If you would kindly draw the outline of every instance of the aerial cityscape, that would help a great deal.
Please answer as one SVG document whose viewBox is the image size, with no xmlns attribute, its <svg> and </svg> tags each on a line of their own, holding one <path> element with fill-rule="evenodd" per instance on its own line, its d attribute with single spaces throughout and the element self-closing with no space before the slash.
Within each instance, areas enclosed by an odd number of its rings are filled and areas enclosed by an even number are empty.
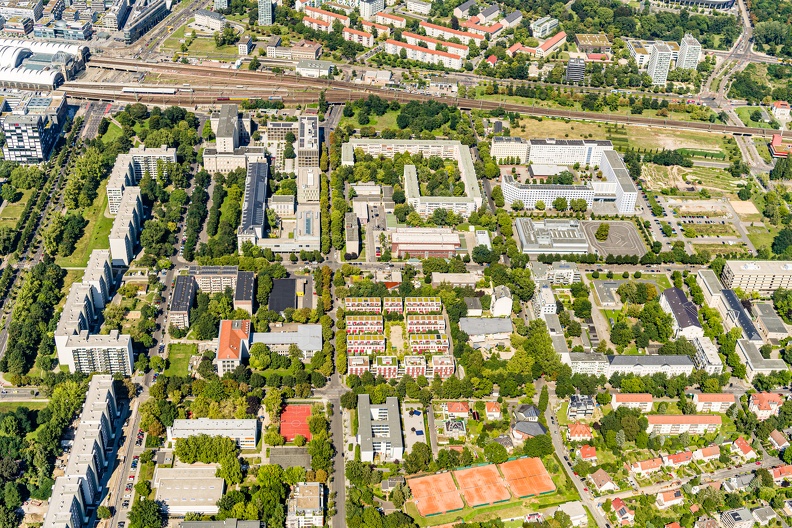
<svg viewBox="0 0 792 528">
<path fill-rule="evenodd" d="M 524 0 L 0 0 L 0 528 L 540 528 L 717 528 L 788 527 L 792 522 L 792 10 L 791 0 Z"/>
</svg>

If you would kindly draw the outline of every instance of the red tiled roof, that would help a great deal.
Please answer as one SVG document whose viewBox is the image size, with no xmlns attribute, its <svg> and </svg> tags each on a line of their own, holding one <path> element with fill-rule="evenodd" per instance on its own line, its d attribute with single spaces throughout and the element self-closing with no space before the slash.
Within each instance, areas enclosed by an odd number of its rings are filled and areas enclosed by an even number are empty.
<svg viewBox="0 0 792 528">
<path fill-rule="evenodd" d="M 566 33 L 562 31 L 560 32 L 544 42 L 538 47 L 544 51 L 546 51 L 556 44 L 562 40 L 566 38 Z"/>
<path fill-rule="evenodd" d="M 605 60 L 609 57 L 605 54 L 601 53 L 590 53 L 588 54 L 587 55 L 587 59 L 590 60 L 596 60 L 594 61 L 601 60 Z"/>
<path fill-rule="evenodd" d="M 734 441 L 734 445 L 745 455 L 747 455 L 755 450 L 746 442 L 746 441 L 743 437 L 739 437 L 738 439 Z"/>
<path fill-rule="evenodd" d="M 657 469 L 662 466 L 662 458 L 659 457 L 655 458 L 637 462 L 633 464 L 633 468 L 638 469 L 642 471 L 648 471 Z"/>
<path fill-rule="evenodd" d="M 500 413 L 501 411 L 501 407 L 499 403 L 497 402 L 486 402 L 485 407 L 487 413 Z"/>
<path fill-rule="evenodd" d="M 720 455 L 720 446 L 709 446 L 698 450 L 695 453 L 699 453 L 702 458 L 706 459 Z"/>
<path fill-rule="evenodd" d="M 497 57 L 495 55 L 491 55 L 485 60 L 489 63 L 494 66 L 498 61 Z"/>
<path fill-rule="evenodd" d="M 313 7 L 309 6 L 305 6 L 305 11 L 323 15 L 327 16 L 341 20 L 348 21 L 349 17 L 328 11 Z"/>
<path fill-rule="evenodd" d="M 673 523 L 666 524 L 664 528 L 682 528 L 680 524 L 677 522 L 671 522 Z"/>
<path fill-rule="evenodd" d="M 780 394 L 765 392 L 763 393 L 756 393 L 751 395 L 750 399 L 750 403 L 763 411 L 769 411 L 778 406 L 782 405 L 783 399 Z"/>
<path fill-rule="evenodd" d="M 382 12 L 378 12 L 377 16 L 384 18 L 395 20 L 401 22 L 405 22 L 406 20 L 405 18 L 395 15 L 388 13 Z"/>
<path fill-rule="evenodd" d="M 483 36 L 471 33 L 453 29 L 448 27 L 443 26 L 422 21 L 419 25 L 420 27 L 436 29 L 440 30 L 459 36 L 469 38 L 476 40 L 484 40 Z"/>
<path fill-rule="evenodd" d="M 769 435 L 771 440 L 777 445 L 783 445 L 788 442 L 788 441 L 784 434 L 783 434 L 777 430 L 773 430 Z"/>
<path fill-rule="evenodd" d="M 449 49 L 453 48 L 466 51 L 469 49 L 466 45 L 456 43 L 443 41 L 427 36 L 405 31 L 406 32 L 402 32 L 402 36 L 406 38 L 413 38 L 417 40 L 429 43 L 439 44 Z"/>
<path fill-rule="evenodd" d="M 452 413 L 468 413 L 470 409 L 468 402 L 447 402 L 447 412 Z"/>
<path fill-rule="evenodd" d="M 428 54 L 436 55 L 456 59 L 460 59 L 461 57 L 457 55 L 441 51 L 433 50 L 410 44 L 403 42 L 397 41 L 393 39 L 388 39 L 386 43 L 397 45 L 397 46 L 418 51 L 419 50 L 424 52 Z"/>
<path fill-rule="evenodd" d="M 688 462 L 692 459 L 692 453 L 693 452 L 689 451 L 682 452 L 666 456 L 666 460 L 673 465 L 678 465 L 683 463 Z"/>
<path fill-rule="evenodd" d="M 304 24 L 311 24 L 323 26 L 328 27 L 330 27 L 330 23 L 323 20 L 317 19 L 311 17 L 305 16 L 302 20 Z"/>
<path fill-rule="evenodd" d="M 773 479 L 777 480 L 790 477 L 792 476 L 792 465 L 783 465 L 772 469 Z"/>
<path fill-rule="evenodd" d="M 782 157 L 786 158 L 792 150 L 792 143 L 785 143 L 781 134 L 774 134 L 770 147 L 772 152 L 773 156 L 778 157 Z"/>
<path fill-rule="evenodd" d="M 619 403 L 640 403 L 653 402 L 653 398 L 651 394 L 647 393 L 618 393 L 614 395 L 614 400 Z"/>
<path fill-rule="evenodd" d="M 221 360 L 228 359 L 237 360 L 241 359 L 241 342 L 249 340 L 251 320 L 222 320 L 220 324 L 218 349 L 217 354 L 217 359 Z"/>
<path fill-rule="evenodd" d="M 702 393 L 696 395 L 697 401 L 702 402 L 710 403 L 723 402 L 735 402 L 735 395 L 728 393 Z"/>
<path fill-rule="evenodd" d="M 579 450 L 581 459 L 586 460 L 590 460 L 596 458 L 596 451 L 595 447 L 587 445 L 583 445 Z"/>
<path fill-rule="evenodd" d="M 346 33 L 350 33 L 356 35 L 367 38 L 373 38 L 373 35 L 369 34 L 369 33 L 354 29 L 350 28 L 344 28 L 342 32 Z"/>
<path fill-rule="evenodd" d="M 570 436 L 578 438 L 582 437 L 591 438 L 592 436 L 591 430 L 589 426 L 579 422 L 576 422 L 568 425 L 568 431 Z"/>
<path fill-rule="evenodd" d="M 776 108 L 790 108 L 790 106 L 788 102 L 784 101 L 775 101 L 772 105 Z"/>
</svg>

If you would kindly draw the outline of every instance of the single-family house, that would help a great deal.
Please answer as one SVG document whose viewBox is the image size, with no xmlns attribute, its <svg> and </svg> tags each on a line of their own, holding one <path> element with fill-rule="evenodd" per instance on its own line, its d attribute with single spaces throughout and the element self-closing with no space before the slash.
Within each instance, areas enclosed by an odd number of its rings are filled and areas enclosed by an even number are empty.
<svg viewBox="0 0 792 528">
<path fill-rule="evenodd" d="M 577 451 L 577 455 L 580 459 L 584 461 L 589 462 L 593 465 L 597 465 L 597 456 L 595 447 L 588 445 L 582 445 Z"/>
<path fill-rule="evenodd" d="M 675 467 L 679 467 L 687 465 L 692 461 L 693 453 L 689 450 L 669 455 L 663 455 L 662 457 L 664 466 Z"/>
<path fill-rule="evenodd" d="M 511 427 L 511 434 L 513 439 L 518 442 L 522 442 L 528 439 L 548 433 L 543 425 L 537 422 L 523 421 L 515 422 Z"/>
<path fill-rule="evenodd" d="M 624 501 L 620 498 L 616 498 L 616 499 L 612 501 L 612 507 L 615 514 L 618 520 L 621 525 L 629 525 L 633 523 L 635 515 L 634 511 L 629 509 Z"/>
<path fill-rule="evenodd" d="M 599 469 L 589 476 L 590 479 L 596 489 L 601 493 L 618 491 L 618 487 L 607 472 L 602 469 Z"/>
<path fill-rule="evenodd" d="M 778 484 L 788 479 L 792 478 L 792 465 L 782 465 L 772 469 L 772 474 L 774 481 Z"/>
<path fill-rule="evenodd" d="M 514 416 L 516 421 L 524 421 L 537 422 L 539 421 L 540 411 L 535 405 L 529 404 L 523 404 L 518 407 L 514 412 Z"/>
<path fill-rule="evenodd" d="M 697 461 L 706 462 L 718 459 L 720 455 L 720 447 L 716 445 L 712 445 L 704 448 L 699 449 L 693 452 L 693 459 Z"/>
<path fill-rule="evenodd" d="M 655 472 L 661 469 L 663 465 L 663 460 L 660 456 L 656 458 L 650 459 L 636 462 L 630 466 L 630 470 L 634 473 L 638 475 L 644 476 Z"/>
<path fill-rule="evenodd" d="M 445 412 L 448 418 L 464 419 L 468 418 L 470 411 L 470 406 L 468 402 L 448 402 L 444 404 L 445 408 Z"/>
<path fill-rule="evenodd" d="M 777 430 L 774 430 L 770 433 L 769 438 L 770 442 L 776 450 L 780 451 L 786 448 L 790 445 L 788 440 L 784 434 Z"/>
<path fill-rule="evenodd" d="M 488 420 L 497 420 L 502 417 L 501 408 L 500 404 L 497 402 L 485 402 L 485 408 L 486 416 Z"/>
<path fill-rule="evenodd" d="M 681 489 L 676 489 L 657 493 L 656 505 L 660 510 L 665 509 L 684 503 L 684 496 Z"/>
<path fill-rule="evenodd" d="M 743 437 L 739 437 L 732 443 L 732 452 L 738 456 L 745 461 L 749 461 L 757 458 L 757 454 L 747 441 Z"/>
<path fill-rule="evenodd" d="M 587 425 L 580 422 L 575 422 L 568 425 L 567 436 L 568 441 L 573 442 L 581 442 L 594 440 L 593 439 L 591 428 Z"/>
</svg>

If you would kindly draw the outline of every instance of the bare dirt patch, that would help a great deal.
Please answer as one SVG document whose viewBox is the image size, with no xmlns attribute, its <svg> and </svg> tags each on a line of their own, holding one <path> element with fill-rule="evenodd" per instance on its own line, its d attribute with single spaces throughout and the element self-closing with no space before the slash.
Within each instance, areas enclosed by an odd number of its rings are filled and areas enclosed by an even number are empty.
<svg viewBox="0 0 792 528">
<path fill-rule="evenodd" d="M 760 214 L 754 203 L 750 201 L 743 201 L 731 201 L 729 202 L 735 211 L 739 215 L 745 215 Z"/>
</svg>

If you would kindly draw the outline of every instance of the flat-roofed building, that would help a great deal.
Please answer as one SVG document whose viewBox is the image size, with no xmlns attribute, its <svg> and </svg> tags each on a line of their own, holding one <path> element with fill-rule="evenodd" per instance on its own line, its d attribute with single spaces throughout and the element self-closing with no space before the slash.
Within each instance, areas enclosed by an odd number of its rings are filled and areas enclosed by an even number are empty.
<svg viewBox="0 0 792 528">
<path fill-rule="evenodd" d="M 476 318 L 462 317 L 459 322 L 460 329 L 468 335 L 469 342 L 474 349 L 491 349 L 501 344 L 505 345 L 509 342 L 513 329 L 511 318 L 502 317 L 498 318 Z"/>
<path fill-rule="evenodd" d="M 652 79 L 653 85 L 660 86 L 665 85 L 672 60 L 673 54 L 671 49 L 665 42 L 659 42 L 654 45 L 647 66 L 647 73 Z"/>
<path fill-rule="evenodd" d="M 132 159 L 136 177 L 139 183 L 147 171 L 153 177 L 157 176 L 159 166 L 164 168 L 169 163 L 176 163 L 177 159 L 176 149 L 163 144 L 161 147 L 149 147 L 143 146 L 130 149 L 129 154 Z"/>
<path fill-rule="evenodd" d="M 223 104 L 220 108 L 216 132 L 216 148 L 218 153 L 223 153 L 232 152 L 240 146 L 240 136 L 238 112 L 238 107 L 234 104 Z"/>
<path fill-rule="evenodd" d="M 92 250 L 82 281 L 83 283 L 89 285 L 91 288 L 92 299 L 94 307 L 98 310 L 103 310 L 106 304 L 110 300 L 114 282 L 112 271 L 112 262 L 109 250 L 103 249 Z"/>
<path fill-rule="evenodd" d="M 213 437 L 221 437 L 233 439 L 241 449 L 255 449 L 258 438 L 258 422 L 254 419 L 219 419 L 200 418 L 196 419 L 176 419 L 171 427 L 167 427 L 167 441 L 172 444 L 177 440 L 199 435 L 207 435 Z"/>
<path fill-rule="evenodd" d="M 217 468 L 213 466 L 207 467 L 157 468 L 154 480 L 157 484 L 156 489 L 156 501 L 162 505 L 164 511 L 169 515 L 177 516 L 192 512 L 208 515 L 216 514 L 219 510 L 217 503 L 223 495 L 225 487 L 225 482 L 222 478 L 214 476 Z"/>
<path fill-rule="evenodd" d="M 716 432 L 718 431 L 722 423 L 722 418 L 718 415 L 646 415 L 648 422 L 647 433 L 654 433 L 668 435 L 679 435 L 687 432 L 692 435 L 699 435 Z"/>
<path fill-rule="evenodd" d="M 589 252 L 589 246 L 588 241 L 578 220 L 552 219 L 546 219 L 542 221 L 535 221 L 529 218 L 517 218 L 515 223 L 520 249 L 523 254 L 548 254 L 552 253 L 569 254 L 585 254 Z"/>
<path fill-rule="evenodd" d="M 194 277 L 196 281 L 198 289 L 204 292 L 212 294 L 218 293 L 222 293 L 228 288 L 235 291 L 237 278 L 239 271 L 237 266 L 190 266 L 188 269 L 188 274 Z"/>
<path fill-rule="evenodd" d="M 734 291 L 730 289 L 724 289 L 721 294 L 721 302 L 718 307 L 722 316 L 725 329 L 729 330 L 735 327 L 740 327 L 745 338 L 761 346 L 764 341 L 747 311 Z"/>
<path fill-rule="evenodd" d="M 299 131 L 297 139 L 298 143 L 296 150 L 297 160 L 298 167 L 319 167 L 320 147 L 318 116 L 300 116 L 298 124 Z"/>
<path fill-rule="evenodd" d="M 577 163 L 582 165 L 599 166 L 604 151 L 613 150 L 612 142 L 608 140 L 583 139 L 577 140 L 547 138 L 549 139 L 529 139 L 529 159 L 530 163 L 567 165 L 571 166 Z"/>
<path fill-rule="evenodd" d="M 612 45 L 608 39 L 607 35 L 603 33 L 595 34 L 585 34 L 579 33 L 575 35 L 575 41 L 579 51 L 585 53 L 610 53 Z"/>
<path fill-rule="evenodd" d="M 370 372 L 370 360 L 368 356 L 354 356 L 350 355 L 348 358 L 347 374 L 361 376 L 366 372 Z"/>
<path fill-rule="evenodd" d="M 437 376 L 443 379 L 448 379 L 455 373 L 455 363 L 453 355 L 447 354 L 443 355 L 433 355 L 430 364 L 432 373 L 431 377 Z M 429 369 L 427 369 L 427 376 L 429 376 Z"/>
<path fill-rule="evenodd" d="M 693 362 L 697 369 L 705 370 L 709 375 L 720 375 L 723 371 L 723 364 L 718 353 L 718 349 L 709 337 L 702 336 L 692 339 L 692 343 L 696 349 L 696 353 L 693 357 Z"/>
<path fill-rule="evenodd" d="M 676 42 L 666 41 L 655 41 L 645 40 L 627 39 L 627 48 L 631 56 L 636 62 L 639 69 L 645 69 L 648 65 L 652 54 L 656 45 L 660 44 L 664 44 L 671 50 L 671 60 L 678 61 L 679 46 Z"/>
<path fill-rule="evenodd" d="M 545 38 L 552 34 L 559 26 L 559 21 L 555 18 L 549 16 L 545 16 L 531 23 L 530 26 L 533 36 L 537 38 Z"/>
<path fill-rule="evenodd" d="M 409 334 L 409 344 L 410 350 L 414 353 L 423 353 L 427 352 L 434 353 L 441 353 L 445 354 L 450 352 L 450 345 L 448 335 L 444 334 Z"/>
<path fill-rule="evenodd" d="M 780 359 L 764 359 L 756 343 L 746 339 L 741 339 L 737 341 L 736 350 L 746 367 L 746 377 L 750 382 L 758 374 L 770 375 L 774 372 L 789 370 L 786 362 Z"/>
<path fill-rule="evenodd" d="M 382 334 L 384 331 L 384 325 L 382 315 L 354 315 L 345 317 L 346 334 Z"/>
<path fill-rule="evenodd" d="M 266 197 L 268 184 L 269 168 L 268 163 L 252 163 L 248 165 L 245 183 L 241 217 L 240 224 L 237 231 L 238 244 L 240 251 L 244 242 L 249 242 L 255 245 L 263 238 L 266 226 Z"/>
<path fill-rule="evenodd" d="M 403 228 L 396 228 L 391 234 L 391 251 L 394 258 L 404 258 L 408 256 L 414 258 L 422 258 L 435 257 L 450 258 L 456 255 L 461 249 L 461 244 L 459 235 L 449 228 L 420 228 L 407 227 Z"/>
<path fill-rule="evenodd" d="M 624 374 L 633 374 L 637 376 L 649 376 L 660 373 L 663 373 L 670 377 L 681 375 L 689 376 L 693 371 L 694 365 L 690 358 L 686 355 L 667 355 L 645 356 L 615 355 L 613 356 L 607 356 L 609 364 L 605 374 L 609 379 L 615 373 Z"/>
<path fill-rule="evenodd" d="M 432 287 L 436 288 L 442 284 L 447 284 L 454 287 L 470 287 L 474 288 L 479 279 L 478 275 L 474 273 L 444 273 L 434 272 L 432 275 Z"/>
<path fill-rule="evenodd" d="M 360 228 L 358 217 L 354 212 L 346 212 L 344 219 L 345 247 L 345 254 L 349 255 L 352 258 L 357 258 L 361 251 Z"/>
<path fill-rule="evenodd" d="M 365 355 L 380 354 L 386 352 L 386 345 L 385 336 L 378 334 L 353 334 L 346 337 L 347 345 L 347 354 L 351 356 L 360 355 Z"/>
<path fill-rule="evenodd" d="M 43 524 L 43 528 L 79 528 L 88 522 L 87 507 L 83 498 L 81 479 L 79 476 L 71 477 L 61 476 L 56 478 L 54 484 Z"/>
<path fill-rule="evenodd" d="M 308 361 L 318 352 L 322 349 L 322 326 L 318 324 L 292 324 L 272 327 L 269 332 L 257 332 L 252 334 L 251 345 L 257 343 L 264 343 L 271 351 L 283 356 L 288 356 L 290 348 L 294 345 L 302 352 L 302 361 Z"/>
<path fill-rule="evenodd" d="M 615 150 L 605 150 L 602 154 L 601 159 L 600 168 L 608 183 L 615 184 L 615 204 L 619 214 L 634 214 L 638 190 L 627 169 L 621 156 Z M 606 190 L 604 186 L 594 184 L 595 192 L 601 192 Z M 612 189 L 607 189 L 608 193 Z"/>
<path fill-rule="evenodd" d="M 298 122 L 286 121 L 273 121 L 271 120 L 266 123 L 266 129 L 267 141 L 271 142 L 278 141 L 285 141 L 288 134 L 291 133 L 296 137 L 299 132 Z"/>
<path fill-rule="evenodd" d="M 348 297 L 344 299 L 344 308 L 346 312 L 360 312 L 376 314 L 382 313 L 382 299 L 378 297 Z"/>
<path fill-rule="evenodd" d="M 319 482 L 300 482 L 291 488 L 290 496 L 287 502 L 287 514 L 285 524 L 286 528 L 298 528 L 319 527 L 324 526 L 325 494 L 324 485 Z"/>
<path fill-rule="evenodd" d="M 296 203 L 294 195 L 270 195 L 267 200 L 267 207 L 275 212 L 279 218 L 288 219 L 295 218 L 296 209 L 295 206 Z"/>
<path fill-rule="evenodd" d="M 506 160 L 514 160 L 520 164 L 527 163 L 529 152 L 529 144 L 527 140 L 518 137 L 504 136 L 496 136 L 492 138 L 491 153 L 492 158 L 502 163 Z"/>
<path fill-rule="evenodd" d="M 318 166 L 316 167 L 299 167 L 297 175 L 297 199 L 299 203 L 316 202 L 320 201 L 320 184 L 321 172 Z"/>
<path fill-rule="evenodd" d="M 539 316 L 557 314 L 557 305 L 555 297 L 552 290 L 549 285 L 545 284 L 537 289 L 536 295 L 533 300 L 536 315 Z"/>
<path fill-rule="evenodd" d="M 440 297 L 406 297 L 404 300 L 404 311 L 409 314 L 424 314 L 442 312 L 442 302 Z"/>
<path fill-rule="evenodd" d="M 143 212 L 140 188 L 130 187 L 124 193 L 120 203 L 118 213 L 113 223 L 109 237 L 110 250 L 114 266 L 129 266 L 135 255 L 135 251 L 143 225 Z"/>
<path fill-rule="evenodd" d="M 411 356 L 405 356 L 402 363 L 402 367 L 404 371 L 404 375 L 410 376 L 411 378 L 415 379 L 420 376 L 427 376 L 427 369 L 426 358 L 423 356 L 417 356 L 413 355 Z"/>
<path fill-rule="evenodd" d="M 753 310 L 756 315 L 756 321 L 758 329 L 765 339 L 779 341 L 790 335 L 782 319 L 779 317 L 771 303 L 753 303 Z"/>
<path fill-rule="evenodd" d="M 680 43 L 678 57 L 676 61 L 676 69 L 684 69 L 695 70 L 701 59 L 702 47 L 699 41 L 690 34 L 685 34 L 685 35 Z"/>
<path fill-rule="evenodd" d="M 377 458 L 382 461 L 402 460 L 404 453 L 404 444 L 402 436 L 401 421 L 397 397 L 388 397 L 384 405 L 371 405 L 369 394 L 359 394 L 358 399 L 358 415 L 359 421 L 357 441 L 361 448 L 361 461 L 366 462 L 372 462 Z"/>
<path fill-rule="evenodd" d="M 254 313 L 255 283 L 255 276 L 254 272 L 246 271 L 238 271 L 234 293 L 234 309 L 239 309 L 244 310 L 252 315 Z"/>
<path fill-rule="evenodd" d="M 598 376 L 603 375 L 607 372 L 609 365 L 608 359 L 604 354 L 594 353 L 570 352 L 568 356 L 569 363 L 573 374 L 581 374 Z M 564 358 L 562 355 L 562 362 Z"/>
<path fill-rule="evenodd" d="M 716 273 L 713 270 L 707 269 L 697 271 L 696 283 L 701 287 L 706 303 L 711 307 L 717 307 L 721 302 L 721 294 L 724 288 Z"/>
<path fill-rule="evenodd" d="M 404 305 L 402 297 L 383 297 L 383 309 L 385 313 L 403 313 L 404 309 Z"/>
<path fill-rule="evenodd" d="M 59 353 L 59 362 L 63 365 L 68 365 L 71 372 L 81 372 L 87 374 L 94 372 L 106 372 L 131 376 L 133 369 L 133 356 L 132 341 L 129 335 L 121 334 L 115 329 L 106 335 L 90 334 L 87 329 L 68 336 L 63 347 L 63 353 Z"/>
<path fill-rule="evenodd" d="M 178 528 L 261 528 L 262 522 L 258 520 L 247 521 L 231 518 L 217 521 L 183 521 L 180 523 Z M 271 453 L 279 449 L 294 449 L 289 447 L 285 447 L 279 448 L 270 448 Z"/>
<path fill-rule="evenodd" d="M 175 281 L 172 298 L 168 315 L 169 324 L 181 329 L 185 329 L 190 326 L 189 319 L 189 312 L 192 307 L 197 289 L 197 285 L 194 278 L 189 275 L 178 275 Z"/>
<path fill-rule="evenodd" d="M 408 315 L 406 320 L 407 332 L 410 334 L 423 334 L 429 332 L 444 332 L 446 329 L 445 317 L 441 315 L 425 315 Z"/>
</svg>

